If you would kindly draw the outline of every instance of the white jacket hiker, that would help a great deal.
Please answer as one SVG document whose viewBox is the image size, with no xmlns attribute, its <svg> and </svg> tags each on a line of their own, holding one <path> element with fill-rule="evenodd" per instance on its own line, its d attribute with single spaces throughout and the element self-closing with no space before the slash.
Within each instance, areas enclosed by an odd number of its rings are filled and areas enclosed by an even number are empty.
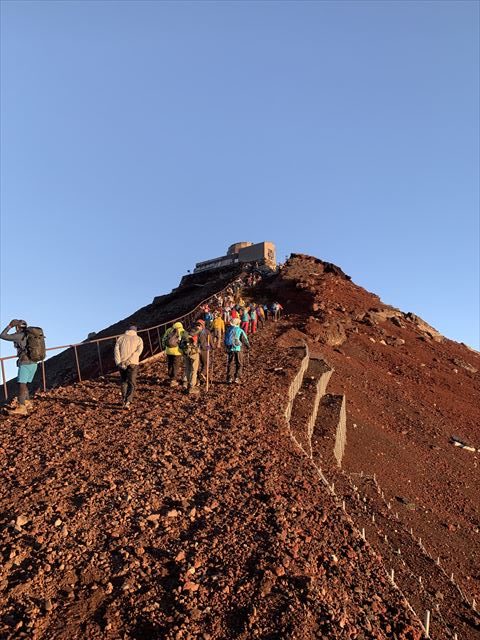
<svg viewBox="0 0 480 640">
<path fill-rule="evenodd" d="M 114 357 L 116 366 L 122 368 L 126 368 L 131 365 L 134 366 L 138 365 L 140 356 L 143 350 L 143 341 L 137 334 L 136 328 L 130 327 L 126 332 L 117 338 L 114 350 Z"/>
</svg>

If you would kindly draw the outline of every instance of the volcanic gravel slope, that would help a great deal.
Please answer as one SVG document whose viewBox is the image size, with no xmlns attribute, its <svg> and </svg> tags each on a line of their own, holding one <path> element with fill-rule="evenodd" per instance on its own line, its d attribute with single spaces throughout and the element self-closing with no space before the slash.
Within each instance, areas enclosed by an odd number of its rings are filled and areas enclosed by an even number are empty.
<svg viewBox="0 0 480 640">
<path fill-rule="evenodd" d="M 453 446 L 452 435 L 480 449 L 480 354 L 464 345 L 448 340 L 416 316 L 385 304 L 375 295 L 356 285 L 336 267 L 309 256 L 293 255 L 276 279 L 262 293 L 279 298 L 289 313 L 293 329 L 283 336 L 282 343 L 288 345 L 304 340 L 336 369 L 327 392 L 347 394 L 347 439 L 342 478 L 331 463 L 333 457 L 323 456 L 324 471 L 348 499 L 353 482 L 369 506 L 369 516 L 376 516 L 375 546 L 386 559 L 393 553 L 379 540 L 386 534 L 396 536 L 400 528 L 406 530 L 428 556 L 436 561 L 446 576 L 452 575 L 465 596 L 458 607 L 448 601 L 448 583 L 434 589 L 439 570 L 431 563 L 427 566 L 405 547 L 405 553 L 410 564 L 409 593 L 422 591 L 429 578 L 435 578 L 424 594 L 423 603 L 429 600 L 431 610 L 440 607 L 436 619 L 443 616 L 460 638 L 480 638 L 480 618 L 467 603 L 480 602 L 480 481 L 478 453 Z M 393 514 L 399 526 L 379 526 L 379 517 Z M 324 434 L 324 450 L 333 450 L 332 431 Z M 371 501 L 373 479 L 375 479 L 374 494 L 381 490 L 380 502 Z M 357 518 L 358 526 L 366 524 Z"/>
<path fill-rule="evenodd" d="M 165 364 L 160 357 L 141 365 L 135 408 L 125 413 L 119 407 L 118 377 L 114 375 L 36 395 L 36 411 L 26 419 L 0 416 L 2 483 L 0 487 L 0 638 L 243 638 L 422 638 L 421 625 L 385 572 L 395 568 L 395 581 L 419 614 L 432 609 L 432 638 L 478 638 L 478 617 L 446 578 L 452 571 L 468 600 L 479 599 L 479 491 L 477 454 L 451 445 L 451 434 L 478 446 L 480 356 L 466 347 L 445 339 L 414 315 L 401 313 L 350 281 L 337 267 L 308 256 L 293 256 L 277 276 L 267 279 L 251 293 L 257 301 L 278 299 L 285 305 L 286 319 L 266 327 L 255 339 L 250 364 L 241 387 L 223 384 L 223 358 L 218 353 L 211 390 L 195 400 L 165 386 Z M 297 345 L 302 342 L 336 369 L 326 392 L 347 394 L 347 445 L 341 471 L 332 462 L 336 400 L 326 396 L 314 432 L 317 460 L 328 479 L 336 483 L 337 499 L 324 487 L 312 462 L 293 444 L 284 419 L 288 389 L 301 363 Z M 440 557 L 440 568 L 428 558 Z M 420 536 L 427 552 L 415 542 Z M 365 528 L 367 543 L 359 534 Z"/>
<path fill-rule="evenodd" d="M 285 323 L 269 324 L 256 339 L 242 386 L 223 383 L 223 358 L 216 357 L 212 389 L 195 400 L 165 386 L 165 364 L 161 358 L 142 364 L 136 406 L 129 412 L 120 410 L 117 376 L 57 389 L 37 397 L 37 411 L 25 420 L 3 417 L 0 423 L 4 480 L 0 488 L 2 541 L 1 614 L 0 638 L 209 638 L 213 639 L 248 638 L 422 638 L 420 624 L 389 580 L 379 559 L 324 487 L 309 460 L 294 448 L 284 423 L 287 389 L 299 365 L 298 349 L 275 348 L 277 334 L 285 331 Z"/>
</svg>

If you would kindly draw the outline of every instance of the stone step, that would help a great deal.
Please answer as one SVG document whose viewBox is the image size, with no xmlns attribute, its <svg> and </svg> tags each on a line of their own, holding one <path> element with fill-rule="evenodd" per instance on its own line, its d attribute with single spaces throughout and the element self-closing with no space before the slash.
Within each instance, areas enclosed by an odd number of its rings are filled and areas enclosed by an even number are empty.
<svg viewBox="0 0 480 640">
<path fill-rule="evenodd" d="M 310 458 L 312 453 L 311 442 L 312 432 L 316 421 L 318 409 L 321 399 L 325 392 L 329 380 L 333 372 L 332 367 L 321 358 L 317 357 L 310 357 L 308 361 L 308 365 L 304 374 L 302 383 L 294 399 L 290 419 L 290 429 L 293 437 Z"/>
<path fill-rule="evenodd" d="M 312 457 L 314 461 L 318 466 L 327 468 L 332 465 L 341 466 L 346 443 L 346 399 L 344 395 L 325 394 L 321 399 L 314 426 L 311 441 L 312 453 Z"/>
</svg>

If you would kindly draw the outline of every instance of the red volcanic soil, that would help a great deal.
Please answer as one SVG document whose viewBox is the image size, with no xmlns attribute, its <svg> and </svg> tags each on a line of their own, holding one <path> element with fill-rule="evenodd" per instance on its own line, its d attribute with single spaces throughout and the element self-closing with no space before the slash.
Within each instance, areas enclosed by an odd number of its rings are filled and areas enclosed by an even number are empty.
<svg viewBox="0 0 480 640">
<path fill-rule="evenodd" d="M 281 272 L 246 294 L 259 301 L 280 299 L 288 315 L 278 323 L 270 323 L 256 336 L 242 385 L 224 385 L 224 355 L 216 353 L 211 388 L 195 399 L 165 386 L 165 364 L 161 357 L 142 363 L 135 405 L 129 413 L 120 410 L 117 375 L 55 389 L 35 396 L 35 411 L 26 419 L 0 416 L 0 458 L 3 470 L 0 491 L 0 638 L 212 639 L 421 638 L 424 612 L 430 609 L 432 638 L 473 638 L 479 636 L 479 618 L 471 606 L 473 597 L 480 601 L 478 558 L 480 544 L 478 454 L 451 445 L 452 434 L 478 447 L 480 355 L 442 337 L 416 317 L 402 314 L 351 282 L 338 268 L 306 256 L 293 256 Z M 334 368 L 327 394 L 346 394 L 347 442 L 341 470 L 332 459 L 337 402 L 334 396 L 324 396 L 313 435 L 319 455 L 312 460 L 293 442 L 285 417 L 289 390 L 300 367 L 303 343 Z M 307 417 L 314 391 L 307 379 L 302 402 L 291 414 L 296 426 Z M 322 481 L 321 473 L 335 485 L 335 496 Z"/>
<path fill-rule="evenodd" d="M 385 497 L 384 506 L 390 507 L 398 521 L 419 540 L 427 552 L 461 588 L 466 600 L 480 602 L 480 490 L 479 453 L 454 446 L 452 436 L 480 449 L 480 353 L 445 338 L 417 317 L 384 304 L 379 298 L 353 283 L 341 273 L 326 273 L 325 263 L 314 258 L 299 255 L 292 257 L 270 289 L 284 302 L 293 328 L 291 345 L 302 338 L 321 354 L 335 370 L 327 391 L 345 394 L 347 403 L 347 443 L 342 469 L 365 493 L 369 479 L 374 476 Z M 472 637 L 479 637 L 478 617 L 471 612 L 467 616 L 474 630 Z M 468 624 L 458 637 L 467 637 L 470 628 Z"/>
</svg>

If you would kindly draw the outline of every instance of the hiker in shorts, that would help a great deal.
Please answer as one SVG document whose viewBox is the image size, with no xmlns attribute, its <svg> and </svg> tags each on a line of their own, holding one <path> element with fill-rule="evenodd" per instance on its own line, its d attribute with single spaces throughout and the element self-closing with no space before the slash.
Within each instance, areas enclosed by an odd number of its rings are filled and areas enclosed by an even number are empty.
<svg viewBox="0 0 480 640">
<path fill-rule="evenodd" d="M 183 358 L 182 352 L 179 347 L 181 340 L 185 332 L 182 322 L 175 322 L 172 327 L 167 330 L 163 338 L 163 346 L 166 352 L 168 376 L 170 380 L 170 386 L 174 387 L 179 385 L 181 380 L 180 373 L 181 365 Z"/>
<path fill-rule="evenodd" d="M 137 326 L 131 325 L 126 332 L 117 338 L 114 350 L 114 355 L 115 363 L 118 368 L 120 373 L 122 397 L 122 401 L 124 409 L 130 408 L 136 386 L 137 375 L 140 356 L 143 350 L 143 341 L 137 334 Z"/>
<path fill-rule="evenodd" d="M 243 369 L 243 358 L 242 345 L 249 349 L 250 345 L 246 334 L 240 326 L 240 320 L 235 317 L 230 323 L 227 329 L 224 342 L 227 352 L 227 384 L 234 382 L 239 384 Z"/>
<path fill-rule="evenodd" d="M 29 353 L 28 342 L 27 325 L 26 321 L 14 319 L 7 326 L 0 334 L 1 339 L 14 342 L 18 358 L 17 362 L 18 370 L 18 406 L 9 410 L 9 414 L 16 415 L 26 416 L 32 407 L 32 402 L 30 399 L 28 385 L 32 382 L 37 370 L 38 362 L 33 360 Z M 44 341 L 43 343 L 43 356 L 40 360 L 44 359 L 45 355 Z M 9 334 L 9 331 L 14 327 L 16 332 Z"/>
</svg>

